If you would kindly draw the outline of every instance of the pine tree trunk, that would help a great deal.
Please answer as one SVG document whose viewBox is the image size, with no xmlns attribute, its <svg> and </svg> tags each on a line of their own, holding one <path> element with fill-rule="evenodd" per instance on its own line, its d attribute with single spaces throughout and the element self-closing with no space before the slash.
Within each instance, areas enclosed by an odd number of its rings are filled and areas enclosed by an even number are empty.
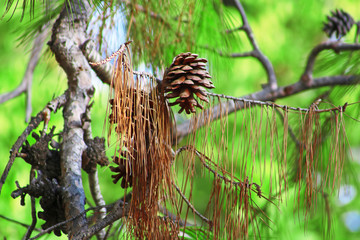
<svg viewBox="0 0 360 240">
<path fill-rule="evenodd" d="M 82 154 L 86 147 L 84 140 L 84 132 L 82 126 L 82 115 L 84 114 L 94 90 L 91 81 L 90 68 L 80 49 L 80 45 L 87 40 L 86 31 L 87 18 L 90 7 L 86 1 L 76 0 L 66 2 L 67 3 L 53 27 L 51 41 L 49 44 L 51 49 L 55 55 L 56 59 L 67 75 L 68 80 L 67 101 L 63 110 L 64 124 L 63 140 L 61 148 L 61 184 L 63 188 L 62 197 L 64 205 L 66 220 L 70 219 L 84 212 L 85 198 L 81 175 L 81 166 Z M 85 213 L 71 222 L 67 226 L 70 238 L 82 228 L 86 227 L 87 223 Z"/>
</svg>

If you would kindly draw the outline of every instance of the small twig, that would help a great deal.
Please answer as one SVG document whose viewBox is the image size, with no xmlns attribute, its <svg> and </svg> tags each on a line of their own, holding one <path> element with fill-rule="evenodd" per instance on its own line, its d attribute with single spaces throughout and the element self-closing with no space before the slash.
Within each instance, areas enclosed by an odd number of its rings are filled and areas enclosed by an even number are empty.
<svg viewBox="0 0 360 240">
<path fill-rule="evenodd" d="M 0 104 L 16 97 L 23 93 L 27 94 L 26 95 L 26 122 L 28 122 L 30 118 L 32 112 L 31 99 L 31 88 L 34 70 L 37 65 L 44 42 L 47 35 L 46 27 L 47 29 L 48 25 L 46 23 L 41 29 L 37 35 L 34 41 L 32 50 L 26 70 L 22 81 L 18 87 L 12 91 L 4 94 L 0 95 Z"/>
<path fill-rule="evenodd" d="M 210 171 L 214 176 L 222 180 L 223 182 L 231 184 L 235 186 L 240 186 L 244 188 L 242 189 L 248 189 L 256 193 L 259 198 L 263 197 L 265 199 L 271 202 L 269 199 L 262 195 L 261 189 L 260 185 L 259 185 L 255 183 L 249 183 L 247 179 L 244 181 L 242 181 L 234 177 L 237 181 L 234 181 L 230 179 L 224 175 L 222 175 L 211 167 L 209 164 L 207 164 L 205 160 L 212 163 L 215 167 L 219 168 L 219 166 L 211 161 L 211 159 L 204 154 L 199 151 L 191 145 L 187 145 L 180 148 L 176 151 L 176 155 L 185 150 L 189 150 L 195 153 L 199 158 L 204 167 Z M 255 189 L 252 189 L 252 186 L 255 186 Z"/>
<path fill-rule="evenodd" d="M 104 240 L 108 239 L 111 229 L 113 225 L 114 224 L 110 224 L 103 239 Z"/>
<path fill-rule="evenodd" d="M 196 209 L 190 202 L 186 197 L 175 183 L 172 183 L 175 188 L 182 198 L 195 214 L 199 216 L 204 222 L 208 223 L 211 228 L 212 226 L 212 221 L 208 219 L 196 210 Z"/>
<path fill-rule="evenodd" d="M 240 186 L 244 191 L 248 190 L 253 192 L 256 193 L 259 198 L 263 198 L 269 202 L 276 206 L 275 203 L 268 198 L 263 195 L 261 189 L 260 185 L 256 183 L 249 183 L 248 179 L 246 178 L 244 182 L 240 180 L 235 177 L 232 177 L 237 180 L 239 181 L 233 181 L 225 176 L 225 175 L 226 174 L 222 175 L 216 171 L 210 166 L 206 163 L 205 159 L 210 162 L 218 168 L 219 168 L 219 166 L 211 161 L 206 155 L 200 152 L 192 146 L 188 145 L 189 146 L 184 146 L 179 149 L 176 151 L 176 155 L 180 153 L 180 152 L 184 150 L 188 150 L 192 151 L 198 156 L 205 168 L 209 170 L 210 172 L 214 174 L 214 176 L 220 179 L 226 183 L 229 183 L 235 186 Z M 255 189 L 252 188 L 254 185 Z"/>
<path fill-rule="evenodd" d="M 89 63 L 95 62 L 99 62 L 101 61 L 101 57 L 100 53 L 96 51 L 95 47 L 95 43 L 91 40 L 87 40 L 81 47 L 81 49 L 84 55 L 92 68 L 102 82 L 110 85 L 113 71 L 112 66 L 109 62 L 104 63 L 100 65 L 93 65 Z M 134 71 L 133 70 L 133 74 L 139 76 L 145 76 L 147 77 L 156 79 L 156 81 L 159 85 L 161 83 L 161 79 L 157 78 L 151 74 L 146 72 Z"/>
<path fill-rule="evenodd" d="M 265 69 L 267 73 L 268 79 L 268 85 L 272 91 L 278 88 L 277 83 L 277 81 L 274 69 L 271 63 L 267 57 L 262 53 L 255 39 L 253 32 L 247 19 L 245 11 L 242 5 L 238 0 L 234 0 L 235 7 L 237 8 L 241 16 L 243 25 L 238 29 L 245 31 L 250 43 L 253 47 L 253 54 L 251 55 L 259 60 Z"/>
<path fill-rule="evenodd" d="M 93 63 L 94 62 L 90 62 L 88 63 L 92 66 L 97 66 L 102 65 L 111 61 L 111 60 L 125 51 L 127 45 L 131 43 L 133 41 L 129 41 L 125 43 L 120 46 L 119 50 L 115 52 L 110 56 L 103 60 L 102 61 Z"/>
<path fill-rule="evenodd" d="M 88 172 L 89 187 L 90 189 L 91 195 L 94 201 L 96 206 L 99 206 L 106 205 L 105 201 L 102 195 L 101 190 L 99 183 L 98 174 L 97 168 L 95 168 L 95 171 L 92 171 Z M 84 133 L 84 137 L 85 143 L 86 143 L 94 137 L 92 137 L 91 122 L 91 108 L 94 102 L 93 102 L 88 105 L 82 118 Z M 97 221 L 101 221 L 106 215 L 106 208 L 101 208 L 98 215 L 96 216 L 97 220 Z M 100 230 L 96 235 L 99 240 L 102 240 L 106 234 L 105 229 Z"/>
<path fill-rule="evenodd" d="M 125 203 L 120 199 L 115 203 L 114 208 L 102 221 L 98 222 L 94 225 L 89 228 L 88 228 L 83 231 L 79 231 L 78 234 L 73 237 L 73 240 L 82 240 L 90 238 L 92 236 L 102 229 L 111 224 L 117 220 L 123 217 L 127 216 L 130 208 L 130 205 Z"/>
<path fill-rule="evenodd" d="M 309 112 L 311 108 L 298 108 L 285 105 L 280 105 L 273 102 L 265 102 L 257 100 L 253 100 L 244 98 L 239 98 L 222 94 L 218 94 L 207 92 L 208 95 L 216 97 L 238 101 L 248 104 L 250 104 L 262 106 L 267 106 L 276 108 L 280 108 L 284 110 L 291 110 L 299 112 L 303 112 L 305 113 Z M 310 111 L 314 112 L 318 113 L 327 112 L 338 111 L 342 111 L 346 108 L 347 104 L 346 102 L 343 106 L 325 109 L 315 109 Z"/>
<path fill-rule="evenodd" d="M 22 82 L 19 84 L 17 88 L 10 92 L 6 93 L 0 95 L 0 104 L 5 102 L 11 99 L 16 97 L 22 93 L 25 92 L 27 83 L 27 79 L 23 78 Z"/>
<path fill-rule="evenodd" d="M 82 44 L 81 49 L 88 62 L 97 62 L 101 61 L 102 58 L 100 54 L 96 49 L 95 43 L 93 40 L 89 39 Z M 98 77 L 102 82 L 110 85 L 111 84 L 112 72 L 113 72 L 112 65 L 108 62 L 101 65 L 96 66 L 90 65 Z"/>
<path fill-rule="evenodd" d="M 185 223 L 183 220 L 176 215 L 171 212 L 165 207 L 159 204 L 159 212 L 160 212 L 166 216 L 164 217 L 171 219 L 173 222 L 178 223 L 180 227 L 184 227 L 185 225 L 186 224 L 186 226 L 193 226 L 193 225 L 188 223 L 188 222 Z"/>
<path fill-rule="evenodd" d="M 17 224 L 26 228 L 29 228 L 30 226 L 30 225 L 23 223 L 20 222 L 16 220 L 8 218 L 8 217 L 1 215 L 0 214 L 0 218 L 1 218 L 7 221 Z M 39 232 L 42 231 L 42 230 L 38 228 L 34 228 L 34 230 Z"/>
<path fill-rule="evenodd" d="M 284 98 L 309 89 L 314 89 L 327 86 L 354 85 L 360 83 L 360 75 L 351 75 L 347 76 L 340 75 L 336 76 L 329 76 L 325 77 L 317 78 L 312 81 L 310 85 L 303 84 L 301 80 L 296 83 L 281 87 L 280 86 L 277 90 L 272 92 L 267 89 L 264 89 L 258 92 L 245 96 L 241 98 L 234 98 L 240 101 L 232 101 L 222 102 L 214 106 L 210 109 L 202 112 L 201 115 L 195 125 L 193 125 L 192 120 L 187 120 L 182 123 L 177 125 L 174 138 L 176 138 L 178 143 L 180 139 L 181 139 L 189 134 L 195 130 L 206 125 L 209 121 L 214 121 L 224 114 L 230 114 L 245 107 L 244 103 L 242 101 L 245 99 L 249 100 L 254 99 L 261 101 L 274 101 L 277 99 Z"/>
<path fill-rule="evenodd" d="M 234 58 L 249 57 L 256 57 L 257 55 L 256 51 L 252 50 L 254 51 L 252 51 L 241 53 L 233 53 L 226 55 L 225 54 L 221 56 Z"/>
<path fill-rule="evenodd" d="M 226 30 L 225 32 L 228 34 L 230 34 L 238 31 L 243 30 L 243 27 L 237 27 L 235 28 Z"/>
<path fill-rule="evenodd" d="M 62 222 L 56 224 L 42 231 L 37 235 L 32 238 L 30 238 L 30 240 L 34 240 L 37 239 L 47 233 L 49 233 L 55 229 L 64 225 L 72 221 L 81 216 L 89 211 L 94 210 L 95 210 L 99 207 L 91 207 L 93 208 L 89 208 L 77 215 L 69 219 Z"/>
<path fill-rule="evenodd" d="M 99 183 L 98 175 L 98 171 L 97 170 L 94 172 L 92 172 L 88 174 L 88 175 L 90 190 L 92 197 L 97 207 L 98 206 L 103 206 L 105 205 L 105 201 L 101 193 L 101 189 Z M 102 221 L 102 219 L 104 219 L 106 215 L 106 208 L 102 207 L 104 208 L 99 209 L 98 220 L 98 221 Z M 106 234 L 105 230 L 103 228 L 97 235 L 98 239 L 103 239 Z"/>
<path fill-rule="evenodd" d="M 63 94 L 55 99 L 48 103 L 47 106 L 34 117 L 30 120 L 29 124 L 24 131 L 19 137 L 12 147 L 10 151 L 10 158 L 5 168 L 0 180 L 0 194 L 3 185 L 12 166 L 16 157 L 17 157 L 20 148 L 26 139 L 28 135 L 32 132 L 32 130 L 36 129 L 39 125 L 44 119 L 44 114 L 42 113 L 48 109 L 51 111 L 56 112 L 57 109 L 63 106 L 66 100 L 66 94 Z"/>
<path fill-rule="evenodd" d="M 201 46 L 199 47 L 213 52 L 217 54 L 222 57 L 234 58 L 251 57 L 255 57 L 256 55 L 255 50 L 247 51 L 249 52 L 237 53 L 224 53 L 223 51 L 215 49 L 215 48 L 210 47 L 206 45 L 205 46 Z"/>
<path fill-rule="evenodd" d="M 203 159 L 204 158 L 208 159 L 206 160 L 210 160 L 209 158 L 190 145 L 187 145 L 180 148 L 176 151 L 176 155 L 185 150 L 189 150 L 195 153 L 199 158 L 204 167 L 214 174 L 214 176 L 219 178 L 225 182 L 228 183 L 230 183 L 236 186 L 241 185 L 243 185 L 243 182 L 239 181 L 232 181 L 224 176 L 220 174 L 209 166 Z"/>
<path fill-rule="evenodd" d="M 37 221 L 36 207 L 35 202 L 35 197 L 31 196 L 30 195 L 31 201 L 31 210 L 32 222 L 28 229 L 24 237 L 25 240 L 29 239 L 36 225 Z M 30 173 L 30 183 L 32 183 L 35 177 L 35 170 L 32 166 Z"/>
</svg>

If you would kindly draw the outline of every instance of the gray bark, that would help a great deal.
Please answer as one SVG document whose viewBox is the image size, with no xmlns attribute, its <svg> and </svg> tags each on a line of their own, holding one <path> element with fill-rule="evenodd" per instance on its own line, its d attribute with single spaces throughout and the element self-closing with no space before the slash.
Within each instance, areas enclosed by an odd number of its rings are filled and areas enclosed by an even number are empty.
<svg viewBox="0 0 360 240">
<path fill-rule="evenodd" d="M 64 70 L 67 76 L 68 82 L 67 101 L 63 109 L 64 125 L 63 140 L 61 148 L 61 162 L 62 180 L 61 184 L 63 188 L 63 199 L 66 219 L 70 219 L 84 211 L 85 197 L 81 175 L 81 166 L 82 154 L 86 147 L 84 140 L 84 132 L 82 126 L 82 116 L 85 112 L 94 90 L 91 82 L 90 69 L 86 59 L 81 52 L 80 45 L 87 40 L 86 31 L 86 27 L 87 15 L 89 11 L 88 3 L 80 0 L 68 1 L 54 25 L 51 40 L 49 44 L 59 64 Z M 85 214 L 68 223 L 69 238 L 76 234 L 78 230 L 86 228 L 87 223 Z"/>
</svg>

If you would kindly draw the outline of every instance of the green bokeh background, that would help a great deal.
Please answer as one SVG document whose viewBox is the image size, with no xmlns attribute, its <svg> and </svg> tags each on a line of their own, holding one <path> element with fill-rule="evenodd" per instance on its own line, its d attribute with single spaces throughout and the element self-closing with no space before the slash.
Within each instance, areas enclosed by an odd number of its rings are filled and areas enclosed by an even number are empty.
<svg viewBox="0 0 360 240">
<path fill-rule="evenodd" d="M 358 0 L 334 1 L 314 1 L 310 0 L 298 1 L 290 1 L 282 0 L 274 1 L 256 0 L 243 3 L 256 38 L 261 49 L 273 63 L 280 85 L 286 85 L 297 81 L 303 70 L 307 55 L 312 47 L 322 41 L 326 40 L 325 34 L 321 33 L 322 23 L 331 9 L 341 8 L 349 12 L 356 20 L 360 20 L 360 4 Z M 241 96 L 261 89 L 260 85 L 266 82 L 266 75 L 258 61 L 249 58 L 232 60 L 222 58 L 218 58 L 210 70 L 213 77 L 216 88 L 215 92 L 236 96 Z M 22 79 L 30 56 L 29 46 L 18 46 L 19 27 L 24 27 L 26 20 L 20 23 L 17 12 L 10 22 L 6 16 L 0 23 L 0 93 L 11 91 L 18 86 Z M 66 77 L 52 55 L 44 52 L 35 70 L 32 89 L 32 100 L 33 116 L 41 110 L 51 99 L 62 94 L 66 88 Z M 294 202 L 288 201 L 279 211 L 275 211 L 272 216 L 276 226 L 262 237 L 266 239 L 322 239 L 320 226 L 323 222 L 322 210 L 307 224 L 307 230 L 304 234 L 304 225 L 299 223 L 298 215 L 292 211 Z M 15 98 L 0 105 L 0 172 L 4 169 L 9 157 L 9 151 L 16 140 L 27 126 L 25 122 L 25 95 Z M 20 199 L 12 199 L 9 194 L 16 189 L 15 180 L 22 186 L 28 183 L 30 166 L 20 158 L 16 159 L 0 195 L 0 215 L 25 223 L 31 224 L 30 198 L 26 196 L 26 206 L 20 206 Z M 333 208 L 333 225 L 336 239 L 359 239 L 360 229 L 352 233 L 345 225 L 343 219 L 343 213 L 347 211 L 357 211 L 360 215 L 360 199 L 357 195 L 351 202 L 342 206 L 338 206 L 336 197 L 332 198 Z M 96 90 L 94 99 L 95 104 L 92 110 L 92 122 L 93 136 L 105 136 L 103 129 L 104 124 L 108 87 L 101 84 L 98 80 L 94 79 Z M 112 203 L 124 194 L 120 187 L 112 185 L 109 168 L 99 168 L 99 176 L 104 197 L 107 203 Z M 21 239 L 26 232 L 26 228 L 0 218 L 0 239 Z M 307 107 L 320 91 L 316 90 L 300 94 L 277 101 L 281 104 L 297 107 Z M 354 150 L 360 148 L 360 133 L 359 124 L 349 125 L 348 138 Z M 339 89 L 338 94 L 341 103 L 359 101 L 360 93 L 357 86 L 348 96 L 343 94 L 347 90 Z M 61 111 L 52 115 L 50 125 L 55 125 L 58 132 L 62 129 Z M 204 195 L 203 191 L 196 191 L 196 196 L 194 202 L 194 206 L 202 206 Z M 233 16 L 234 27 L 240 22 L 236 10 L 229 8 L 226 13 Z M 248 44 L 244 43 L 233 47 L 234 51 L 246 51 Z M 360 169 L 358 163 L 354 163 L 352 167 L 358 182 Z M 84 173 L 84 184 L 87 196 L 90 196 L 86 177 Z M 38 219 L 37 228 L 44 222 Z M 3 3 L 0 7 L 0 14 L 4 11 Z M 111 148 L 108 148 L 108 156 L 112 155 Z M 52 235 L 41 239 L 54 239 Z M 29 137 L 29 142 L 33 142 L 33 138 Z"/>
</svg>

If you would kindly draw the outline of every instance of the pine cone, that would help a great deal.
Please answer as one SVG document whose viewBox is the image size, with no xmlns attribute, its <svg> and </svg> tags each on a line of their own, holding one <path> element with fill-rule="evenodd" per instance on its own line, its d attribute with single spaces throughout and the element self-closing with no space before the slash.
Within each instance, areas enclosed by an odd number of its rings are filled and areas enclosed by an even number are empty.
<svg viewBox="0 0 360 240">
<path fill-rule="evenodd" d="M 175 102 L 168 104 L 172 106 L 179 104 L 181 108 L 179 111 L 180 114 L 184 109 L 187 114 L 196 113 L 195 106 L 203 110 L 203 106 L 194 98 L 194 94 L 202 101 L 208 102 L 207 94 L 204 88 L 214 88 L 213 83 L 209 79 L 211 77 L 205 68 L 207 60 L 204 58 L 197 58 L 199 55 L 188 52 L 186 53 L 182 53 L 175 57 L 171 65 L 165 73 L 163 79 L 165 86 L 164 91 L 167 93 L 166 98 L 177 98 Z"/>
<path fill-rule="evenodd" d="M 349 32 L 354 23 L 354 19 L 346 12 L 342 10 L 336 9 L 335 11 L 331 11 L 331 16 L 329 15 L 327 16 L 328 22 L 324 23 L 323 31 L 324 31 L 330 38 L 333 33 L 335 33 L 337 38 L 344 36 Z"/>
<path fill-rule="evenodd" d="M 119 166 L 115 167 L 110 166 L 110 170 L 116 174 L 112 175 L 113 181 L 115 185 L 120 179 L 122 179 L 121 183 L 121 187 L 124 188 L 131 187 L 132 185 L 132 171 L 130 163 L 130 157 L 127 151 L 123 151 L 120 155 L 120 158 L 115 156 L 114 163 L 118 165 Z"/>
</svg>

